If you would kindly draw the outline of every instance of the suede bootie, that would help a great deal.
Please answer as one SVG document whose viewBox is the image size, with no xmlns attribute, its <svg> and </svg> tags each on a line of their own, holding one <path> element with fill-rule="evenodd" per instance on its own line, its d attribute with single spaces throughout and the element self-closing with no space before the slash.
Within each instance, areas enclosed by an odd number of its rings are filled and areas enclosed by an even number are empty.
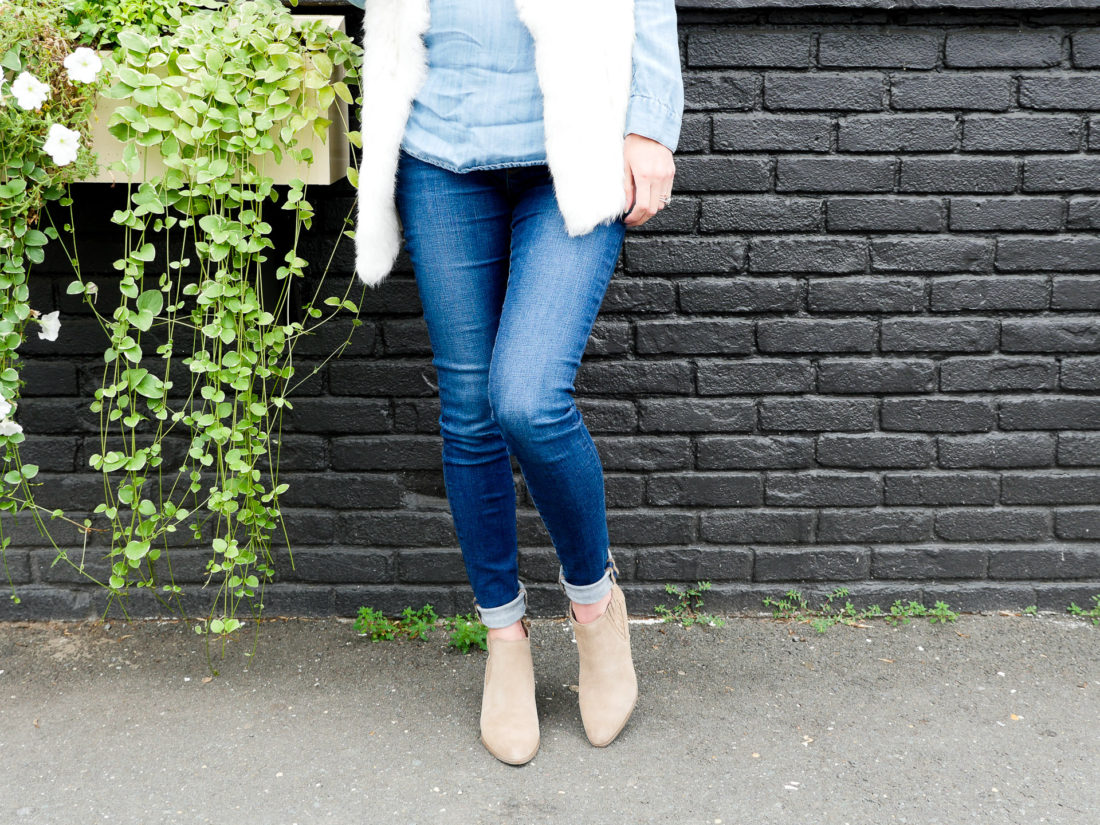
<svg viewBox="0 0 1100 825">
<path fill-rule="evenodd" d="M 588 623 L 577 623 L 570 606 L 570 619 L 579 654 L 579 707 L 586 734 L 590 742 L 597 747 L 604 747 L 614 740 L 626 724 L 635 706 L 638 694 L 636 674 L 633 666 L 624 594 L 618 584 L 613 582 L 610 602 L 602 615 Z"/>
<path fill-rule="evenodd" d="M 485 671 L 480 724 L 482 743 L 493 756 L 506 764 L 520 765 L 529 761 L 535 756 L 540 744 L 538 716 L 535 701 L 535 684 L 530 644 L 530 623 L 525 618 L 523 622 L 527 637 L 520 640 L 499 640 L 491 638 L 487 639 L 488 655 Z"/>
</svg>

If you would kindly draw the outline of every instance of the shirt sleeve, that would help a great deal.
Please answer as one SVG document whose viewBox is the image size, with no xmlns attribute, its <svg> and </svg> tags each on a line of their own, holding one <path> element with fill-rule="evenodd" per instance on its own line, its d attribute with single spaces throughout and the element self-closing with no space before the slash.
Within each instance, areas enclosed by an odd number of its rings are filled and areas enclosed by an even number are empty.
<svg viewBox="0 0 1100 825">
<path fill-rule="evenodd" d="M 635 42 L 633 48 L 633 63 L 632 82 L 624 135 L 634 133 L 656 140 L 674 152 L 677 147 L 684 107 L 684 94 L 678 38 L 675 0 L 634 0 L 635 16 Z"/>
</svg>

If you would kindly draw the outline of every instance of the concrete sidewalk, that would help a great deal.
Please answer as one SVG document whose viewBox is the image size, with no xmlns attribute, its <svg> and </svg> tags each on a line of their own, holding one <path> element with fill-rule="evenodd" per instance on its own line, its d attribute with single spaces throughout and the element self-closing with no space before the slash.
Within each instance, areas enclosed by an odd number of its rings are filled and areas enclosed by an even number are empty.
<svg viewBox="0 0 1100 825">
<path fill-rule="evenodd" d="M 596 750 L 585 740 L 576 703 L 576 653 L 567 622 L 535 619 L 532 629 L 542 740 L 536 759 L 521 768 L 497 763 L 477 741 L 484 652 L 465 655 L 447 647 L 443 630 L 428 641 L 369 642 L 344 619 L 267 619 L 260 623 L 257 656 L 251 657 L 253 625 L 215 661 L 221 675 L 209 679 L 203 640 L 178 622 L 0 623 L 0 823 L 196 823 L 282 825 L 317 823 L 684 823 L 951 823 L 1074 823 L 1092 820 L 1100 806 L 1100 628 L 1071 617 L 964 614 L 955 624 L 836 626 L 821 635 L 807 624 L 734 617 L 721 629 L 634 622 L 631 627 L 641 697 L 629 725 L 611 747 Z"/>
</svg>

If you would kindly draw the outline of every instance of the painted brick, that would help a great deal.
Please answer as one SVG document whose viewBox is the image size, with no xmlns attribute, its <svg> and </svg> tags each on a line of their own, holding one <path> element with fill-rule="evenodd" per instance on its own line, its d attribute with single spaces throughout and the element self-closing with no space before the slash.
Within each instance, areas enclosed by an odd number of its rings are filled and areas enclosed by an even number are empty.
<svg viewBox="0 0 1100 825">
<path fill-rule="evenodd" d="M 938 278 L 933 281 L 931 291 L 931 309 L 936 312 L 1020 310 L 1040 311 L 1046 309 L 1049 303 L 1049 287 L 1047 279 L 1043 277 L 1015 276 L 965 276 Z"/>
<path fill-rule="evenodd" d="M 700 395 L 800 393 L 811 391 L 813 384 L 811 365 L 778 360 L 753 359 L 736 361 L 701 361 L 697 367 L 697 382 Z"/>
<path fill-rule="evenodd" d="M 844 117 L 839 120 L 838 152 L 946 152 L 955 148 L 957 127 L 954 117 L 946 115 L 902 115 L 893 113 Z"/>
<path fill-rule="evenodd" d="M 814 198 L 787 198 L 764 195 L 748 195 L 744 196 L 707 197 L 703 198 L 699 226 L 700 232 L 777 232 L 781 231 L 802 232 L 820 230 L 823 225 L 822 200 Z"/>
<path fill-rule="evenodd" d="M 818 64 L 823 67 L 904 67 L 912 69 L 929 69 L 935 67 L 943 37 L 941 33 L 934 30 L 925 31 L 896 28 L 895 29 L 862 31 L 858 30 L 823 32 L 819 38 Z"/>
<path fill-rule="evenodd" d="M 952 73 L 942 72 L 900 72 L 890 74 L 890 104 L 898 110 L 974 110 L 1003 111 L 1009 109 L 1014 101 L 1015 82 L 1008 73 L 984 74 L 965 72 Z"/>
<path fill-rule="evenodd" d="M 812 438 L 795 436 L 707 436 L 697 438 L 697 468 L 702 469 L 783 469 L 806 468 L 813 466 L 814 445 Z"/>
<path fill-rule="evenodd" d="M 1022 107 L 1037 109 L 1094 110 L 1100 107 L 1100 77 L 1092 73 L 1071 73 L 1059 74 L 1055 73 L 1047 75 L 1024 75 L 1020 77 L 1019 102 Z"/>
<path fill-rule="evenodd" d="M 1013 158 L 995 157 L 901 157 L 898 190 L 904 192 L 1012 192 L 1015 188 L 1019 177 L 1018 162 Z"/>
<path fill-rule="evenodd" d="M 866 231 L 883 232 L 941 232 L 946 228 L 947 210 L 943 201 L 934 197 L 900 197 L 888 195 L 870 197 L 831 197 L 826 200 L 826 221 L 828 230 L 838 232 Z"/>
<path fill-rule="evenodd" d="M 868 430 L 875 418 L 875 406 L 869 398 L 817 398 L 806 396 L 801 398 L 765 398 L 760 401 L 760 428 L 766 430 Z"/>
<path fill-rule="evenodd" d="M 996 346 L 998 334 L 997 322 L 990 319 L 914 319 L 884 320 L 881 326 L 881 349 L 886 351 L 990 351 Z"/>
<path fill-rule="evenodd" d="M 935 389 L 935 362 L 924 359 L 883 358 L 859 358 L 827 359 L 817 361 L 817 389 L 823 393 L 854 394 L 880 394 L 926 392 Z"/>
<path fill-rule="evenodd" d="M 999 480 L 997 475 L 990 473 L 958 473 L 927 472 L 916 474 L 885 473 L 883 478 L 884 484 L 884 501 L 887 505 L 918 506 L 992 505 L 997 504 L 999 493 Z"/>
<path fill-rule="evenodd" d="M 713 123 L 713 147 L 715 151 L 752 152 L 756 151 L 779 152 L 825 152 L 829 150 L 833 131 L 833 120 L 826 116 L 811 116 L 748 112 L 744 113 L 715 115 Z"/>
<path fill-rule="evenodd" d="M 707 607 L 767 615 L 761 600 L 797 585 L 821 600 L 844 581 L 854 603 L 944 599 L 956 610 L 1088 605 L 1100 582 L 1100 400 L 1100 31 L 1093 10 L 984 2 L 959 10 L 888 11 L 888 5 L 782 3 L 779 11 L 723 0 L 679 0 L 685 96 L 672 203 L 644 225 L 631 228 L 584 348 L 573 394 L 604 468 L 609 533 L 634 612 L 669 602 L 663 584 L 714 580 Z M 442 473 L 438 383 L 412 263 L 403 248 L 390 278 L 376 289 L 357 288 L 350 239 L 336 240 L 355 204 L 354 188 L 342 182 L 315 193 L 316 219 L 302 249 L 312 268 L 297 292 L 361 298 L 360 325 L 340 315 L 295 342 L 296 390 L 270 447 L 279 449 L 284 514 L 297 565 L 280 553 L 264 600 L 268 612 L 352 615 L 365 604 L 392 614 L 430 602 L 443 614 L 473 610 Z M 72 273 L 58 246 L 31 276 L 31 304 L 62 313 L 61 336 L 53 343 L 28 333 L 19 348 L 24 384 L 17 417 L 28 435 L 21 452 L 71 516 L 81 518 L 101 499 L 102 479 L 88 469 L 88 457 L 103 449 L 88 401 L 103 379 L 104 335 L 88 305 L 65 292 Z M 5 564 L 24 605 L 2 604 L 0 618 L 95 618 L 105 607 L 104 594 L 54 557 L 30 519 L 4 515 Z M 97 311 L 110 313 L 122 297 L 113 262 L 122 241 L 108 217 L 126 202 L 123 188 L 77 185 L 82 271 L 100 286 Z M 531 616 L 562 616 L 555 549 L 513 454 L 521 572 L 529 584 Z M 205 579 L 206 542 L 180 530 L 168 539 L 176 580 L 197 586 Z M 192 387 L 182 347 L 169 372 L 174 404 Z M 164 444 L 165 468 L 179 467 L 189 444 L 181 431 Z M 134 615 L 158 615 L 157 602 L 140 592 L 129 606 Z M 183 601 L 197 615 L 210 607 L 196 588 Z M 293 229 L 288 215 L 274 211 L 277 239 Z M 156 328 L 142 337 L 148 354 L 165 335 Z M 88 540 L 99 556 L 109 539 L 96 531 Z M 198 280 L 193 263 L 180 283 Z"/>
<path fill-rule="evenodd" d="M 893 189 L 897 161 L 892 158 L 852 158 L 836 156 L 826 157 L 799 157 L 779 156 L 776 163 L 776 191 L 841 192 L 887 192 Z"/>
<path fill-rule="evenodd" d="M 812 312 L 859 313 L 911 313 L 923 310 L 927 303 L 923 281 L 919 279 L 871 279 L 856 277 L 846 278 L 814 279 L 810 281 L 807 297 L 807 309 Z"/>
<path fill-rule="evenodd" d="M 701 29 L 689 33 L 686 54 L 687 65 L 695 67 L 721 67 L 730 68 L 753 67 L 808 67 L 810 63 L 813 35 L 807 31 L 796 31 L 792 32 L 721 27 L 713 29 Z"/>
<path fill-rule="evenodd" d="M 640 430 L 644 432 L 725 432 L 750 431 L 755 423 L 755 410 L 751 401 L 740 399 L 653 399 L 641 398 L 637 401 Z"/>
<path fill-rule="evenodd" d="M 1028 67 L 1033 68 L 1057 66 L 1061 58 L 1062 31 L 1056 29 L 1051 31 L 975 32 L 952 32 L 947 35 L 945 45 L 945 65 L 955 68 L 1009 67 Z"/>
<path fill-rule="evenodd" d="M 839 434 L 822 434 L 817 440 L 817 461 L 822 466 L 861 468 L 919 468 L 931 466 L 935 459 L 935 445 L 929 438 L 920 436 L 904 436 L 876 433 L 851 435 Z"/>
<path fill-rule="evenodd" d="M 881 410 L 881 425 L 884 430 L 902 430 L 926 432 L 984 432 L 993 428 L 995 421 L 995 409 L 992 402 L 981 400 L 969 400 L 946 398 L 926 398 L 914 399 L 888 398 L 883 400 Z"/>
<path fill-rule="evenodd" d="M 724 278 L 700 277 L 679 280 L 679 308 L 686 313 L 735 313 L 788 312 L 797 309 L 799 302 L 799 287 L 797 281 L 790 279 L 759 279 L 728 277 Z"/>
<path fill-rule="evenodd" d="M 1062 199 L 1042 196 L 993 198 L 970 198 L 961 196 L 949 198 L 950 217 L 949 222 L 951 231 L 1053 231 L 1060 228 L 1066 207 Z"/>
<path fill-rule="evenodd" d="M 962 150 L 968 152 L 1006 152 L 1077 151 L 1081 146 L 1085 130 L 1081 117 L 1073 115 L 1036 115 L 1032 114 L 980 115 L 966 115 L 962 120 Z"/>
<path fill-rule="evenodd" d="M 940 389 L 946 391 L 973 392 L 999 392 L 1017 390 L 1047 391 L 1057 389 L 1058 364 L 1052 359 L 980 357 L 976 358 L 957 357 L 943 359 L 940 363 Z"/>
<path fill-rule="evenodd" d="M 879 73 L 833 72 L 824 71 L 811 73 L 770 72 L 766 74 L 763 89 L 765 107 L 772 110 L 842 110 L 877 111 L 886 108 L 886 77 Z"/>
<path fill-rule="evenodd" d="M 790 238 L 769 238 L 765 237 L 752 240 L 749 255 L 749 267 L 752 272 L 814 272 L 837 273 L 863 271 L 866 267 L 867 254 L 865 242 L 859 239 L 806 237 Z"/>
<path fill-rule="evenodd" d="M 1006 508 L 976 508 L 961 507 L 942 510 L 935 515 L 935 536 L 947 541 L 985 542 L 992 541 L 1037 541 L 1052 537 L 1050 514 L 1037 510 Z"/>
<path fill-rule="evenodd" d="M 685 71 L 683 75 L 685 102 L 685 112 L 704 110 L 724 110 L 729 111 L 748 110 L 754 107 L 762 95 L 763 81 L 758 75 L 749 72 Z"/>
<path fill-rule="evenodd" d="M 876 330 L 873 322 L 865 320 L 798 320 L 763 320 L 758 323 L 757 339 L 759 349 L 764 352 L 869 352 L 876 340 Z"/>
<path fill-rule="evenodd" d="M 939 465 L 945 468 L 980 468 L 1045 467 L 1054 464 L 1055 438 L 1047 433 L 1006 433 L 992 432 L 987 434 L 959 436 L 941 436 L 937 438 Z"/>
</svg>

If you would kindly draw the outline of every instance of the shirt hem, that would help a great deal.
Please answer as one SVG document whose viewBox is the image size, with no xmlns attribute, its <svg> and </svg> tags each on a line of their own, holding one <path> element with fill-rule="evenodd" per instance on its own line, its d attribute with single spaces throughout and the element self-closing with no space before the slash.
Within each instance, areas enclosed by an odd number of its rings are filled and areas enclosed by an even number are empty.
<svg viewBox="0 0 1100 825">
<path fill-rule="evenodd" d="M 412 150 L 402 145 L 400 150 L 422 161 L 459 174 L 476 171 L 489 171 L 497 169 L 546 165 L 546 158 L 542 159 L 519 161 L 513 161 L 465 167 L 460 168 L 439 159 L 416 150 Z"/>
</svg>

